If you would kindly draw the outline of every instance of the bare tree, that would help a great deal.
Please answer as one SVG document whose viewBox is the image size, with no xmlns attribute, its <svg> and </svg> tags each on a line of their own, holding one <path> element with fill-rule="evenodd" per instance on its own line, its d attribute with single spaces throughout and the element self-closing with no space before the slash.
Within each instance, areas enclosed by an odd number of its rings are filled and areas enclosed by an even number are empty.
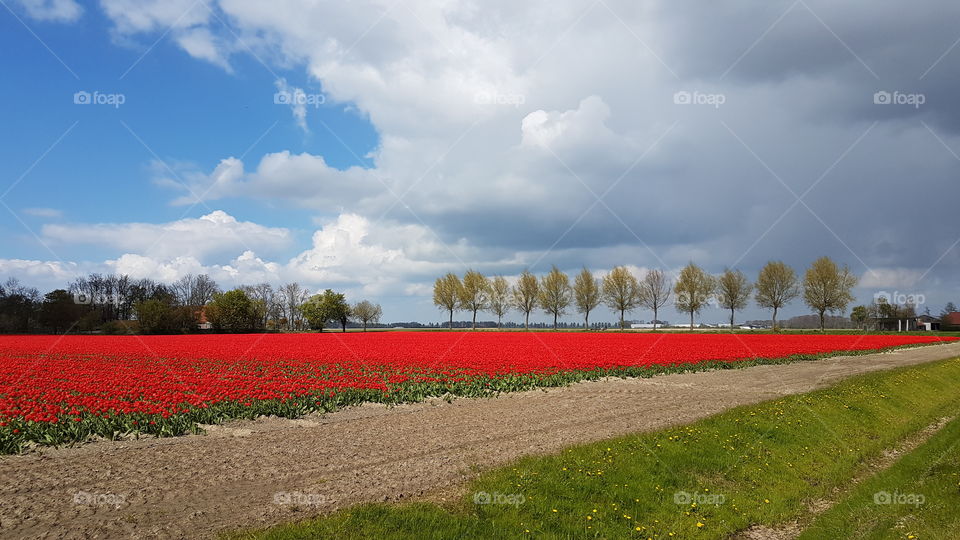
<svg viewBox="0 0 960 540">
<path fill-rule="evenodd" d="M 819 314 L 820 330 L 824 330 L 825 312 L 843 312 L 848 304 L 854 300 L 851 289 L 856 286 L 857 279 L 846 266 L 840 268 L 830 258 L 825 256 L 816 260 L 806 272 L 803 284 L 803 293 L 805 303 Z"/>
<path fill-rule="evenodd" d="M 690 329 L 692 332 L 694 325 L 694 315 L 702 310 L 708 303 L 715 289 L 715 279 L 692 262 L 682 269 L 674 288 L 675 298 L 675 304 L 678 311 L 690 313 Z"/>
<path fill-rule="evenodd" d="M 554 318 L 554 328 L 556 331 L 558 324 L 558 318 L 564 314 L 572 299 L 572 292 L 567 275 L 554 266 L 548 274 L 542 278 L 539 289 L 538 302 L 541 308 L 548 314 L 552 314 Z"/>
<path fill-rule="evenodd" d="M 780 261 L 770 261 L 760 271 L 755 288 L 755 300 L 759 306 L 773 310 L 773 328 L 777 329 L 777 311 L 799 296 L 800 292 L 795 272 L 791 267 Z"/>
<path fill-rule="evenodd" d="M 300 308 L 307 300 L 310 296 L 308 291 L 302 287 L 299 283 L 294 282 L 283 285 L 280 289 L 280 294 L 282 302 L 283 317 L 287 320 L 287 328 L 294 331 L 303 330 L 306 326 L 304 316 Z"/>
<path fill-rule="evenodd" d="M 578 312 L 584 314 L 584 328 L 589 330 L 589 314 L 601 303 L 601 288 L 598 280 L 595 278 L 590 270 L 584 267 L 574 280 L 573 291 L 574 303 Z"/>
<path fill-rule="evenodd" d="M 195 282 L 196 280 L 194 274 L 188 274 L 183 276 L 178 280 L 172 283 L 172 288 L 176 297 L 177 303 L 182 306 L 196 306 L 193 302 Z"/>
<path fill-rule="evenodd" d="M 500 329 L 502 318 L 510 309 L 510 288 L 509 284 L 505 278 L 501 276 L 497 276 L 491 280 L 488 293 L 489 301 L 489 310 L 498 317 L 497 322 L 497 328 Z"/>
<path fill-rule="evenodd" d="M 274 302 L 274 292 L 272 286 L 268 283 L 262 283 L 255 285 L 244 285 L 239 288 L 248 296 L 251 301 L 251 314 L 254 319 L 254 327 L 260 329 L 266 329 L 270 318 L 270 312 Z"/>
<path fill-rule="evenodd" d="M 221 291 L 216 282 L 208 274 L 201 274 L 195 277 L 194 289 L 190 305 L 197 306 L 204 306 L 212 300 L 214 294 Z"/>
<path fill-rule="evenodd" d="M 363 331 L 366 332 L 367 330 L 368 323 L 378 323 L 382 315 L 382 307 L 378 304 L 374 304 L 366 300 L 364 300 L 355 304 L 351 309 L 352 314 L 363 326 Z"/>
<path fill-rule="evenodd" d="M 640 302 L 639 289 L 639 284 L 635 276 L 624 266 L 619 266 L 612 269 L 602 280 L 602 295 L 603 301 L 611 310 L 620 314 L 620 327 L 622 331 L 625 327 L 625 314 L 635 309 Z"/>
<path fill-rule="evenodd" d="M 726 269 L 717 281 L 717 297 L 720 307 L 730 310 L 730 325 L 732 330 L 734 325 L 735 311 L 739 309 L 744 309 L 749 301 L 753 286 L 744 274 L 739 270 Z"/>
<path fill-rule="evenodd" d="M 648 272 L 639 283 L 639 305 L 652 310 L 654 315 L 653 320 L 654 330 L 656 330 L 658 321 L 658 311 L 662 307 L 669 301 L 671 290 L 671 284 L 669 279 L 663 271 L 655 269 Z"/>
<path fill-rule="evenodd" d="M 462 296 L 461 290 L 463 285 L 459 277 L 453 273 L 449 273 L 442 277 L 437 279 L 434 286 L 433 297 L 434 304 L 443 309 L 449 312 L 449 327 L 452 331 L 453 317 L 453 312 L 462 306 L 461 302 Z"/>
<path fill-rule="evenodd" d="M 123 318 L 128 318 L 132 313 L 132 307 L 129 296 L 131 291 L 129 277 L 125 275 L 107 275 L 96 273 L 92 273 L 85 277 L 80 277 L 76 279 L 69 285 L 69 289 L 78 303 L 86 305 L 88 309 L 96 312 L 101 322 Z"/>
<path fill-rule="evenodd" d="M 468 270 L 465 274 L 459 292 L 461 296 L 460 302 L 464 309 L 472 312 L 472 329 L 476 330 L 476 315 L 478 311 L 487 309 L 489 306 L 489 289 L 490 285 L 489 281 L 482 273 L 472 270 Z"/>
<path fill-rule="evenodd" d="M 172 284 L 178 304 L 184 306 L 198 308 L 204 306 L 212 300 L 214 294 L 221 291 L 213 279 L 207 274 L 196 275 L 191 274 L 187 274 Z"/>
<path fill-rule="evenodd" d="M 128 275 L 123 274 L 115 276 L 114 295 L 114 305 L 116 309 L 115 315 L 118 320 L 129 320 L 132 316 L 132 309 L 133 305 L 131 297 L 132 287 L 133 283 Z"/>
<path fill-rule="evenodd" d="M 529 318 L 530 313 L 535 309 L 538 303 L 539 293 L 539 283 L 536 277 L 527 270 L 524 270 L 511 292 L 511 297 L 513 305 L 525 315 L 525 329 L 528 330 Z"/>
</svg>

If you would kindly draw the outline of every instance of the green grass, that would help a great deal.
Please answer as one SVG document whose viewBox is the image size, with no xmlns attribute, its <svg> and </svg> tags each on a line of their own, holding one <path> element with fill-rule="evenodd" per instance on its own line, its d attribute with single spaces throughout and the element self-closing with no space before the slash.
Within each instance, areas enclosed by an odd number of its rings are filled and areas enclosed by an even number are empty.
<svg viewBox="0 0 960 540">
<path fill-rule="evenodd" d="M 363 505 L 314 520 L 265 530 L 233 533 L 231 538 L 529 538 L 721 538 L 755 524 L 775 526 L 797 519 L 809 521 L 806 502 L 829 498 L 849 488 L 850 480 L 866 470 L 867 462 L 939 418 L 960 413 L 960 358 L 916 367 L 858 377 L 821 391 L 738 408 L 690 425 L 570 448 L 555 456 L 525 458 L 505 467 L 484 473 L 468 486 L 464 497 L 446 508 L 427 503 Z M 474 504 L 499 495 L 523 504 Z"/>
<path fill-rule="evenodd" d="M 867 480 L 845 498 L 817 519 L 801 536 L 801 540 L 816 540 L 823 538 L 886 539 L 884 538 L 954 539 L 960 536 L 960 420 L 954 420 L 924 444 L 901 459 L 890 468 Z"/>
</svg>

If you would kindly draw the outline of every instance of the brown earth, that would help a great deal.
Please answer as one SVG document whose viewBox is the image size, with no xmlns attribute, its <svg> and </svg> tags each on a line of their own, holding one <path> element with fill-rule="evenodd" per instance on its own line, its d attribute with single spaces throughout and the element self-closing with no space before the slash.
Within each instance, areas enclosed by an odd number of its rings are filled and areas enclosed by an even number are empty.
<svg viewBox="0 0 960 540">
<path fill-rule="evenodd" d="M 960 356 L 960 342 L 877 354 L 727 370 L 658 376 L 646 379 L 614 379 L 479 399 L 436 400 L 391 408 L 373 404 L 296 420 L 269 418 L 210 427 L 205 435 L 114 442 L 108 441 L 0 458 L 0 536 L 14 538 L 213 537 L 221 531 L 303 519 L 360 502 L 408 499 L 462 483 L 480 470 L 502 465 L 520 456 L 556 452 L 569 445 L 686 423 L 735 407 L 817 389 L 854 375 Z"/>
</svg>

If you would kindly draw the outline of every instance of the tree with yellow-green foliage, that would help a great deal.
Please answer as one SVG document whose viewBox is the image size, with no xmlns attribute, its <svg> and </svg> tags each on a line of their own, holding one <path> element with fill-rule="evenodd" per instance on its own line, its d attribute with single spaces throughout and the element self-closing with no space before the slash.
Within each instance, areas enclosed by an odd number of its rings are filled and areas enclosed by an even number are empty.
<svg viewBox="0 0 960 540">
<path fill-rule="evenodd" d="M 453 312 L 461 307 L 461 290 L 463 286 L 458 276 L 451 272 L 440 278 L 435 281 L 433 293 L 433 301 L 435 305 L 449 312 L 449 328 L 452 329 L 453 317 Z"/>
<path fill-rule="evenodd" d="M 658 321 L 658 311 L 662 307 L 669 301 L 671 290 L 671 285 L 669 279 L 664 272 L 658 269 L 655 269 L 648 272 L 639 283 L 639 288 L 640 305 L 652 310 L 654 315 L 653 320 L 653 329 L 656 330 Z"/>
<path fill-rule="evenodd" d="M 736 310 L 745 308 L 750 298 L 753 286 L 745 275 L 739 270 L 726 269 L 722 275 L 717 279 L 717 299 L 721 308 L 730 310 L 730 325 L 732 330 L 734 325 L 735 313 Z"/>
<path fill-rule="evenodd" d="M 848 304 L 854 300 L 851 290 L 857 283 L 857 279 L 846 266 L 840 267 L 828 257 L 824 256 L 816 260 L 806 272 L 803 284 L 803 294 L 805 303 L 819 314 L 820 330 L 824 331 L 825 312 L 843 312 Z"/>
<path fill-rule="evenodd" d="M 476 315 L 478 311 L 486 309 L 489 305 L 489 290 L 490 284 L 488 279 L 481 273 L 471 269 L 466 272 L 463 279 L 459 290 L 461 306 L 466 310 L 472 312 L 472 329 L 476 330 Z"/>
<path fill-rule="evenodd" d="M 639 284 L 635 276 L 624 266 L 618 266 L 611 270 L 602 280 L 602 294 L 603 302 L 612 310 L 620 313 L 620 326 L 621 330 L 625 328 L 625 313 L 632 311 L 639 305 L 640 299 Z"/>
<path fill-rule="evenodd" d="M 498 317 L 497 322 L 497 329 L 501 327 L 502 317 L 510 310 L 510 286 L 506 279 L 502 276 L 496 276 L 489 282 L 488 299 L 489 297 L 488 309 Z"/>
<path fill-rule="evenodd" d="M 777 311 L 799 296 L 800 290 L 796 274 L 790 266 L 780 261 L 770 261 L 760 271 L 755 287 L 755 301 L 759 306 L 773 310 L 772 320 L 774 329 L 777 329 Z"/>
<path fill-rule="evenodd" d="M 549 273 L 542 278 L 539 289 L 538 303 L 543 310 L 548 314 L 552 314 L 554 318 L 554 329 L 557 330 L 558 318 L 565 314 L 566 308 L 570 305 L 572 298 L 572 292 L 568 276 L 564 273 L 554 266 Z"/>
<path fill-rule="evenodd" d="M 511 301 L 514 306 L 525 315 L 525 329 L 528 329 L 529 319 L 529 315 L 537 307 L 539 296 L 539 283 L 536 277 L 527 270 L 524 270 L 517 282 L 511 290 Z"/>
<path fill-rule="evenodd" d="M 689 313 L 690 317 L 690 331 L 694 329 L 694 315 L 700 312 L 709 302 L 715 290 L 716 280 L 697 265 L 691 262 L 685 267 L 681 271 L 674 289 L 675 297 L 675 304 L 678 311 Z"/>
<path fill-rule="evenodd" d="M 598 281 L 589 269 L 583 268 L 581 272 L 575 277 L 573 288 L 573 298 L 577 311 L 584 314 L 584 328 L 589 330 L 589 314 L 601 303 L 601 288 Z"/>
</svg>

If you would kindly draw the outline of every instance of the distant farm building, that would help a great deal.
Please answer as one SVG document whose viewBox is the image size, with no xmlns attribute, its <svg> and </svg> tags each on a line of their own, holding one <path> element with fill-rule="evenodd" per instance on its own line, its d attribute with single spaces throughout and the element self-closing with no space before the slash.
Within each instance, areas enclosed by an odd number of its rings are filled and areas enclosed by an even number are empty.
<svg viewBox="0 0 960 540">
<path fill-rule="evenodd" d="M 940 322 L 940 325 L 943 330 L 960 330 L 960 312 L 952 312 L 943 316 Z"/>
<path fill-rule="evenodd" d="M 197 328 L 201 330 L 209 330 L 213 328 L 212 323 L 209 322 L 207 318 L 205 308 L 201 308 L 197 313 Z"/>
</svg>

